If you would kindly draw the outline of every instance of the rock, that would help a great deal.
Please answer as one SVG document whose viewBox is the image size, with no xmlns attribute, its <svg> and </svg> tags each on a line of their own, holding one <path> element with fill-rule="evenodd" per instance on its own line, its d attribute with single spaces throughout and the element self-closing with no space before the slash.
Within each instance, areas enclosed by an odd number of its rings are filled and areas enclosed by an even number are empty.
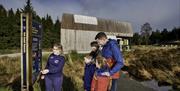
<svg viewBox="0 0 180 91">
<path fill-rule="evenodd" d="M 143 69 L 138 71 L 140 72 L 140 77 L 145 80 L 149 80 L 153 78 L 152 77 L 151 72 L 150 74 L 147 70 Z"/>
</svg>

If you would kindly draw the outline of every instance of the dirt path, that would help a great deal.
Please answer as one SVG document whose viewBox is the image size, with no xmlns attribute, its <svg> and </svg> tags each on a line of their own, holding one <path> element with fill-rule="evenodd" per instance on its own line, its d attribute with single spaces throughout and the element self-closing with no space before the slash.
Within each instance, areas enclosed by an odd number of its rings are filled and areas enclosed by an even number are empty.
<svg viewBox="0 0 180 91">
<path fill-rule="evenodd" d="M 0 55 L 0 57 L 8 56 L 9 57 L 16 57 L 21 55 L 21 53 L 14 53 L 12 54 L 6 54 Z M 44 54 L 48 54 L 52 52 L 43 52 L 43 56 Z"/>
</svg>

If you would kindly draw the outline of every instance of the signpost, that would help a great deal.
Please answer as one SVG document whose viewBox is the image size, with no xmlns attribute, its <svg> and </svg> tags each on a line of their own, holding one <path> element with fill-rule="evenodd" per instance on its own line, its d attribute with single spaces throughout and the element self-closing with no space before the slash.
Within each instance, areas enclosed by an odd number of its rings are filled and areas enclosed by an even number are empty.
<svg viewBox="0 0 180 91">
<path fill-rule="evenodd" d="M 32 16 L 31 13 L 22 13 L 21 16 L 21 91 L 33 91 L 33 85 L 36 81 L 42 67 L 42 54 L 41 45 L 42 33 L 42 28 L 41 24 L 32 20 Z"/>
<path fill-rule="evenodd" d="M 36 81 L 38 76 L 40 73 L 42 66 L 41 62 L 42 58 L 42 51 L 41 46 L 42 32 L 41 30 L 42 28 L 41 24 L 37 23 L 39 22 L 33 21 L 32 24 L 32 59 L 33 57 L 32 61 L 33 65 L 32 63 L 33 67 L 32 65 L 33 68 L 32 73 L 33 75 L 32 80 L 34 84 L 35 82 Z"/>
</svg>

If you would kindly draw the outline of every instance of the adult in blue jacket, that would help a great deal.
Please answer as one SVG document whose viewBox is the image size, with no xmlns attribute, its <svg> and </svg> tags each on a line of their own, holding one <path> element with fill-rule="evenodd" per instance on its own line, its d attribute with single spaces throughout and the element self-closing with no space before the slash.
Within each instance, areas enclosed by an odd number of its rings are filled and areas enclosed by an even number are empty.
<svg viewBox="0 0 180 91">
<path fill-rule="evenodd" d="M 109 70 L 108 71 L 106 70 L 102 72 L 100 71 L 102 73 L 97 73 L 105 76 L 112 76 L 112 84 L 111 91 L 117 91 L 117 81 L 119 77 L 118 78 L 116 74 L 120 75 L 119 74 L 119 72 L 124 65 L 123 61 L 122 54 L 118 45 L 117 41 L 112 39 L 108 39 L 105 33 L 104 32 L 100 32 L 96 35 L 95 39 L 97 40 L 98 44 L 102 46 L 103 47 L 101 53 L 102 56 L 107 59 L 113 59 L 115 61 L 113 67 Z"/>
<path fill-rule="evenodd" d="M 47 63 L 47 64 L 44 70 L 41 71 L 43 75 L 41 78 L 43 78 L 41 79 L 45 78 L 45 81 L 46 91 L 61 91 L 63 79 L 63 69 L 65 61 L 65 60 L 64 56 L 61 55 L 63 50 L 62 45 L 60 44 L 55 44 L 53 47 L 53 52 L 49 57 Z"/>
</svg>

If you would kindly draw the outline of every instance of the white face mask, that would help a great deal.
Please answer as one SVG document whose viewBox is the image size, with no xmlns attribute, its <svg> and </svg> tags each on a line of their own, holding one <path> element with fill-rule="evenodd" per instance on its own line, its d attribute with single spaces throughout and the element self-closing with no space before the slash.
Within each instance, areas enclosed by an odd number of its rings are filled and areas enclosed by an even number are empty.
<svg viewBox="0 0 180 91">
<path fill-rule="evenodd" d="M 53 52 L 55 56 L 56 55 L 60 55 L 60 52 Z"/>
<path fill-rule="evenodd" d="M 102 50 L 104 48 L 101 46 L 100 45 L 99 50 Z"/>
<path fill-rule="evenodd" d="M 56 55 L 60 55 L 60 51 L 57 47 L 53 47 L 53 54 Z"/>
<path fill-rule="evenodd" d="M 98 49 L 95 47 L 91 47 L 92 51 L 96 51 Z"/>
</svg>

